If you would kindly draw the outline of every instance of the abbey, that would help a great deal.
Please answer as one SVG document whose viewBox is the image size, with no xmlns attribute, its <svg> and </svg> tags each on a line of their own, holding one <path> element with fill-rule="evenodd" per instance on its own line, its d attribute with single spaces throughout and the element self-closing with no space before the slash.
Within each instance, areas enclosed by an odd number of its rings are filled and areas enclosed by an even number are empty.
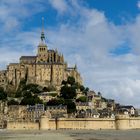
<svg viewBox="0 0 140 140">
<path fill-rule="evenodd" d="M 76 65 L 73 67 L 69 68 L 66 63 L 62 54 L 58 53 L 58 51 L 56 50 L 48 50 L 48 48 L 45 42 L 45 38 L 44 31 L 43 28 L 41 34 L 41 39 L 39 44 L 38 47 L 37 55 L 35 56 L 21 56 L 20 59 L 19 63 L 11 63 L 8 65 L 6 70 L 0 71 L 0 86 L 4 87 L 5 88 L 9 85 L 11 85 L 15 87 L 15 88 L 19 86 L 20 81 L 26 79 L 27 83 L 32 83 L 40 85 L 44 87 L 46 87 L 50 85 L 52 85 L 59 89 L 60 86 L 62 81 L 67 79 L 68 76 L 73 76 L 77 82 L 81 84 L 82 83 L 82 79 L 77 69 Z"/>
</svg>

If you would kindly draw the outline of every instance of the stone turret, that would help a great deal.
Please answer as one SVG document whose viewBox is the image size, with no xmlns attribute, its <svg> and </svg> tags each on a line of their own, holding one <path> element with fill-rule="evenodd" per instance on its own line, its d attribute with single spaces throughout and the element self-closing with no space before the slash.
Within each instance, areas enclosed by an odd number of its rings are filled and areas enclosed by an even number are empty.
<svg viewBox="0 0 140 140">
<path fill-rule="evenodd" d="M 41 116 L 40 121 L 40 130 L 49 130 L 50 129 L 49 120 L 50 116 L 51 118 L 51 114 L 48 112 L 45 113 L 45 114 Z"/>
</svg>

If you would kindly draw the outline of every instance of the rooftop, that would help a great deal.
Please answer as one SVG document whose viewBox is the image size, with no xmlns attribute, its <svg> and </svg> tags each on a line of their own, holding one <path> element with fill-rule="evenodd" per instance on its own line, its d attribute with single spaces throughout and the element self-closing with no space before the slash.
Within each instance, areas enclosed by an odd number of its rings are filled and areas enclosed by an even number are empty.
<svg viewBox="0 0 140 140">
<path fill-rule="evenodd" d="M 21 56 L 20 59 L 34 59 L 38 56 Z"/>
</svg>

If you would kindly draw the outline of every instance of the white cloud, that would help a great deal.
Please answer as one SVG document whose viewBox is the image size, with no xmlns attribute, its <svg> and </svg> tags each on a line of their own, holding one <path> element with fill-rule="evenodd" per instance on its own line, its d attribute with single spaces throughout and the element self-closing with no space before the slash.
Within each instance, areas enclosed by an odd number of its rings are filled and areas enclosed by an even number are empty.
<svg viewBox="0 0 140 140">
<path fill-rule="evenodd" d="M 62 13 L 66 11 L 68 7 L 67 8 L 67 4 L 65 0 L 49 0 L 49 1 L 53 8 L 54 8 L 60 13 Z"/>
<path fill-rule="evenodd" d="M 115 99 L 119 102 L 126 104 L 132 104 L 140 106 L 139 101 L 140 100 L 139 93 L 140 76 L 139 72 L 140 68 L 139 62 L 140 58 L 138 55 L 135 55 L 134 51 L 127 54 L 118 55 L 114 56 L 110 54 L 110 50 L 114 49 L 118 47 L 123 46 L 125 42 L 128 42 L 124 45 L 129 45 L 132 49 L 137 48 L 137 52 L 140 44 L 139 39 L 139 22 L 138 18 L 135 23 L 131 23 L 126 25 L 121 26 L 117 26 L 112 23 L 108 21 L 103 12 L 98 11 L 94 9 L 90 9 L 80 6 L 78 8 L 79 13 L 72 11 L 78 14 L 79 19 L 75 25 L 71 26 L 71 24 L 62 24 L 59 29 L 54 31 L 50 30 L 49 32 L 49 40 L 54 44 L 51 46 L 57 46 L 64 54 L 64 55 L 70 64 L 74 63 L 78 64 L 78 67 L 82 75 L 87 86 L 97 91 L 101 91 L 106 97 Z M 130 42 L 126 41 L 130 40 Z M 77 12 L 77 6 L 76 9 Z"/>
<path fill-rule="evenodd" d="M 139 48 L 140 44 L 140 29 L 139 31 L 140 27 L 140 15 L 138 15 L 133 23 L 131 23 L 126 26 L 126 30 L 128 33 L 127 32 L 128 38 L 128 39 L 130 42 L 131 43 L 133 52 L 137 54 L 140 54 L 140 46 Z"/>
<path fill-rule="evenodd" d="M 140 10 L 140 1 L 137 2 L 137 6 Z"/>
<path fill-rule="evenodd" d="M 8 32 L 9 31 L 15 30 L 15 26 L 16 28 L 20 27 L 22 21 L 25 20 L 34 15 L 37 13 L 39 13 L 47 9 L 47 2 L 42 0 L 35 0 L 37 1 L 32 0 L 28 1 L 29 0 L 0 0 L 0 21 L 2 29 L 1 27 L 0 31 L 1 30 L 3 29 L 3 30 Z"/>
</svg>

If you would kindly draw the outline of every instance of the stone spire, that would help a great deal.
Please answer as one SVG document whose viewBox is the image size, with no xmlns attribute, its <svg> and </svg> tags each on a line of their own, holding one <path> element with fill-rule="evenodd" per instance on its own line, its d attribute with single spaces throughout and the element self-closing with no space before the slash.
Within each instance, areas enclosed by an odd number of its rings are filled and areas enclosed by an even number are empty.
<svg viewBox="0 0 140 140">
<path fill-rule="evenodd" d="M 74 69 L 77 70 L 77 65 L 75 63 Z"/>
<path fill-rule="evenodd" d="M 37 57 L 38 55 L 37 59 L 37 62 L 42 63 L 47 62 L 48 57 L 48 53 L 47 46 L 45 40 L 44 27 L 44 18 L 42 18 L 42 25 L 41 38 L 40 36 L 41 40 L 38 46 L 38 50 Z"/>
<path fill-rule="evenodd" d="M 62 56 L 62 62 L 64 62 L 64 57 L 62 53 L 61 58 Z"/>
<path fill-rule="evenodd" d="M 44 26 L 44 17 L 42 17 L 42 27 L 41 38 L 41 42 L 44 42 L 45 44 L 45 39 Z"/>
</svg>

